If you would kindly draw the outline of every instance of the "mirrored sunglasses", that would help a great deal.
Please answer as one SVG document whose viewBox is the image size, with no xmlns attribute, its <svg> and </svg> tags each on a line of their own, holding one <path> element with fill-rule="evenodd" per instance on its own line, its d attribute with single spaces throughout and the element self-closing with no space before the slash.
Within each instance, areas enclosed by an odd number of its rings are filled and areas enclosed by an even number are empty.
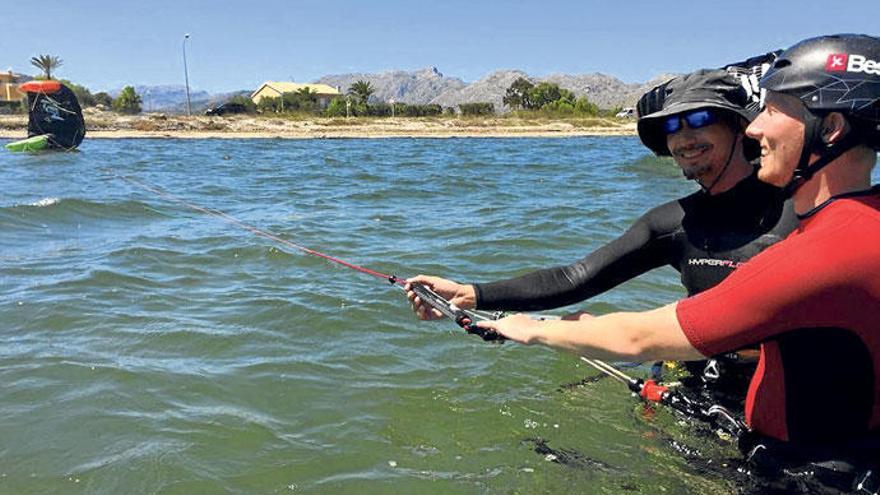
<svg viewBox="0 0 880 495">
<path fill-rule="evenodd" d="M 700 109 L 689 112 L 677 114 L 667 117 L 663 122 L 663 130 L 666 135 L 671 135 L 680 131 L 682 127 L 681 121 L 684 120 L 691 129 L 696 129 L 716 123 L 718 121 L 718 117 L 716 113 L 709 109 Z"/>
</svg>

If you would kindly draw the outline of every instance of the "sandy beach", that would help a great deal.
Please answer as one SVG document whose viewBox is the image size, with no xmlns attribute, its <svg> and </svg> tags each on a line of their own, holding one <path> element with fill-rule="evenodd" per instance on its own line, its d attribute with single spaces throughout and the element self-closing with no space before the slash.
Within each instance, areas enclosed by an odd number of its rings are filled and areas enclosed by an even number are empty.
<svg viewBox="0 0 880 495">
<path fill-rule="evenodd" d="M 220 117 L 171 115 L 156 113 L 126 116 L 89 108 L 83 111 L 87 127 L 87 138 L 227 138 L 231 139 L 266 138 L 310 139 L 349 138 L 431 137 L 436 138 L 469 137 L 563 137 L 635 134 L 635 122 L 614 119 L 592 118 L 553 119 L 543 118 L 525 119 L 506 116 L 474 118 L 452 117 L 422 118 L 298 118 L 242 115 Z M 0 115 L 0 138 L 19 139 L 26 137 L 27 115 Z"/>
</svg>

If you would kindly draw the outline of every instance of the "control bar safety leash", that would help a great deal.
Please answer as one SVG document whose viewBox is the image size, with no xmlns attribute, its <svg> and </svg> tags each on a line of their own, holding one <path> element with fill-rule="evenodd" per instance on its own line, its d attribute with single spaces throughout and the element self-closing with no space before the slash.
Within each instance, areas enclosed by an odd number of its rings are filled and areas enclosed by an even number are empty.
<svg viewBox="0 0 880 495">
<path fill-rule="evenodd" d="M 702 404 L 650 379 L 646 380 L 631 377 L 611 365 L 600 360 L 580 357 L 580 359 L 601 372 L 625 384 L 633 392 L 646 401 L 662 404 L 672 408 L 687 416 L 709 423 L 722 429 L 737 438 L 749 428 L 724 407 L 716 404 Z"/>
</svg>

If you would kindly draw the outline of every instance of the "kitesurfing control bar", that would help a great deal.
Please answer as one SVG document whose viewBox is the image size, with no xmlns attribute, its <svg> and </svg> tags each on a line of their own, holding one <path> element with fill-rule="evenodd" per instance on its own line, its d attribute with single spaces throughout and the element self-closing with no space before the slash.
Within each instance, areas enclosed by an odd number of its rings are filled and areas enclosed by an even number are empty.
<svg viewBox="0 0 880 495">
<path fill-rule="evenodd" d="M 430 306 L 452 320 L 458 325 L 469 333 L 477 335 L 486 341 L 494 341 L 501 342 L 506 340 L 503 336 L 492 330 L 478 327 L 475 320 L 481 319 L 478 315 L 463 310 L 450 302 L 426 286 L 417 282 L 410 284 L 411 290 L 426 304 Z"/>
</svg>

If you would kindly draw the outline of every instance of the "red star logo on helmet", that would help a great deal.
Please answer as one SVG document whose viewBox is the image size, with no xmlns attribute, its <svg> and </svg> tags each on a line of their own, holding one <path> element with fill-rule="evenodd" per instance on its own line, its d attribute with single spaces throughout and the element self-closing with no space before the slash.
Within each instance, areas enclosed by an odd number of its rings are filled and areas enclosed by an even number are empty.
<svg viewBox="0 0 880 495">
<path fill-rule="evenodd" d="M 847 67 L 848 54 L 844 53 L 833 53 L 828 56 L 826 61 L 825 70 L 828 72 L 832 72 L 845 71 Z"/>
</svg>

